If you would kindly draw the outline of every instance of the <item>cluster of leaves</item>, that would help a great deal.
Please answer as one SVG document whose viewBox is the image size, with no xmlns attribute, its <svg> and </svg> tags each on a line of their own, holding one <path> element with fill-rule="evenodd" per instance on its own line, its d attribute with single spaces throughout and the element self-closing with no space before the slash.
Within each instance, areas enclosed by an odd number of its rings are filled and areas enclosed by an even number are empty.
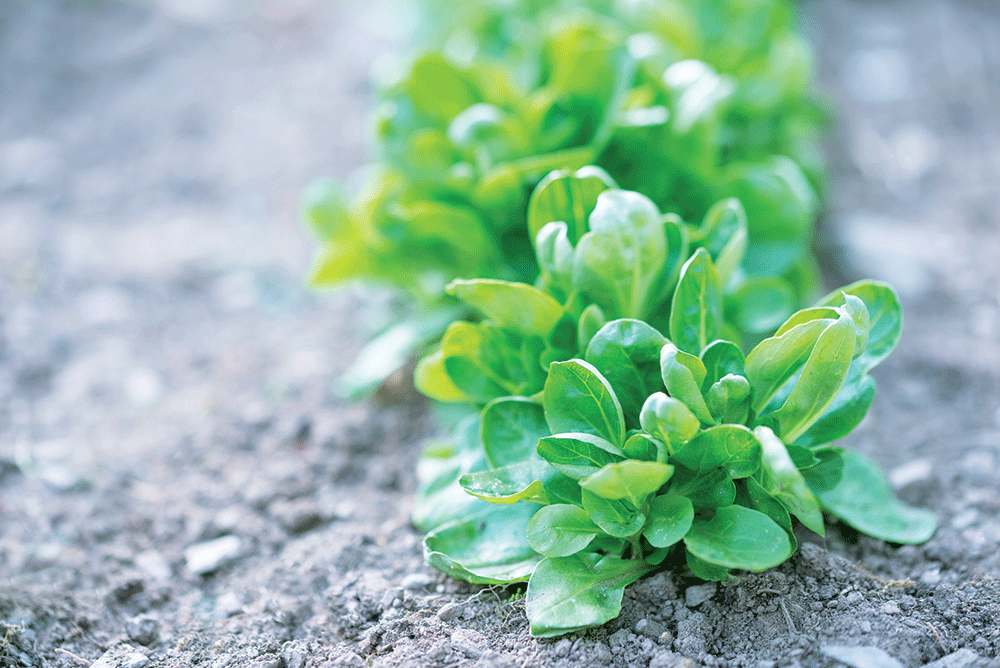
<svg viewBox="0 0 1000 668">
<path fill-rule="evenodd" d="M 796 313 L 744 355 L 725 316 L 738 293 L 744 222 L 738 201 L 721 201 L 696 231 L 637 193 L 607 188 L 599 171 L 553 175 L 533 194 L 528 223 L 538 228 L 536 249 L 543 276 L 537 287 L 492 279 L 455 280 L 448 290 L 485 318 L 480 323 L 457 322 L 448 327 L 439 350 L 423 359 L 416 372 L 417 387 L 436 400 L 469 402 L 483 408 L 460 424 L 451 440 L 428 447 L 421 462 L 423 481 L 413 519 L 424 530 L 426 560 L 442 571 L 473 582 L 504 583 L 528 580 L 527 612 L 534 636 L 553 636 L 607 621 L 618 615 L 624 587 L 653 570 L 673 566 L 710 581 L 729 579 L 731 569 L 763 570 L 784 562 L 796 549 L 792 517 L 814 532 L 824 534 L 823 510 L 861 531 L 897 543 L 927 541 L 936 526 L 932 514 L 897 502 L 877 467 L 866 457 L 829 444 L 858 425 L 874 399 L 874 381 L 867 373 L 894 349 L 902 327 L 901 309 L 891 287 L 868 281 L 849 286 Z M 712 241 L 720 228 L 726 243 Z"/>
<path fill-rule="evenodd" d="M 320 181 L 305 196 L 305 215 L 321 244 L 310 278 L 315 285 L 329 285 L 360 277 L 402 286 L 424 304 L 414 317 L 383 335 L 351 370 L 349 392 L 370 387 L 437 336 L 455 314 L 455 303 L 442 293 L 452 279 L 487 277 L 533 283 L 538 275 L 533 232 L 525 225 L 530 192 L 553 170 L 599 165 L 622 187 L 645 194 L 662 210 L 692 220 L 702 219 L 714 203 L 727 197 L 739 197 L 747 215 L 747 250 L 741 263 L 746 274 L 767 277 L 782 298 L 801 305 L 814 297 L 819 282 L 809 247 L 823 177 L 819 145 L 825 116 L 811 91 L 812 59 L 806 43 L 792 31 L 792 8 L 788 0 L 669 0 L 665 1 L 465 3 L 465 13 L 447 8 L 466 22 L 452 31 L 445 47 L 418 57 L 404 77 L 384 91 L 377 116 L 379 164 L 353 203 L 336 183 Z"/>
</svg>

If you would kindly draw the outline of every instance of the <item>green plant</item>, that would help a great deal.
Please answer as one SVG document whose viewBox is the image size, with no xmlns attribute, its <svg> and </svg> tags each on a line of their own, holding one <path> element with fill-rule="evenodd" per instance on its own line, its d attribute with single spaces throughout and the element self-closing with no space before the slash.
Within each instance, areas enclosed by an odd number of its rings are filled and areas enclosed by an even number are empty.
<svg viewBox="0 0 1000 668">
<path fill-rule="evenodd" d="M 801 306 L 816 295 L 818 276 L 809 248 L 823 178 L 819 142 L 825 117 L 811 90 L 811 57 L 808 47 L 791 29 L 792 10 L 787 0 L 674 0 L 670 2 L 608 3 L 470 3 L 444 49 L 419 56 L 404 77 L 384 91 L 377 116 L 378 166 L 360 194 L 351 203 L 339 185 L 325 180 L 313 185 L 305 197 L 304 214 L 321 244 L 310 278 L 315 285 L 331 285 L 359 277 L 400 286 L 418 302 L 411 317 L 377 339 L 345 376 L 345 393 L 356 394 L 370 388 L 437 337 L 456 314 L 456 303 L 443 292 L 453 278 L 488 278 L 534 283 L 539 271 L 532 245 L 537 231 L 528 224 L 530 193 L 549 172 L 598 165 L 621 187 L 647 195 L 662 211 L 698 221 L 722 198 L 739 197 L 747 219 L 743 272 L 766 283 L 771 298 Z"/>
<path fill-rule="evenodd" d="M 611 189 L 593 172 L 551 178 L 570 180 L 556 191 L 572 195 L 558 200 L 537 191 L 531 211 L 556 222 L 533 221 L 543 287 L 486 279 L 454 281 L 448 290 L 485 318 L 480 323 L 458 322 L 448 327 L 439 349 L 417 366 L 416 385 L 434 399 L 472 403 L 482 409 L 459 425 L 451 442 L 428 448 L 421 463 L 425 477 L 415 509 L 415 522 L 426 530 L 426 561 L 444 572 L 474 582 L 503 583 L 528 580 L 526 609 L 534 636 L 557 635 L 610 620 L 618 614 L 623 588 L 653 570 L 673 566 L 710 581 L 729 579 L 731 569 L 765 570 L 786 560 L 796 548 L 792 517 L 816 533 L 824 534 L 823 510 L 870 536 L 901 543 L 924 542 L 935 531 L 934 515 L 898 502 L 875 465 L 865 456 L 829 444 L 858 425 L 874 399 L 874 381 L 867 373 L 894 349 L 903 325 L 899 303 L 890 287 L 869 281 L 851 285 L 788 317 L 775 333 L 744 353 L 726 316 L 740 291 L 741 216 L 738 201 L 723 201 L 697 230 L 703 243 L 718 228 L 727 242 L 695 245 L 688 226 L 638 193 Z"/>
</svg>

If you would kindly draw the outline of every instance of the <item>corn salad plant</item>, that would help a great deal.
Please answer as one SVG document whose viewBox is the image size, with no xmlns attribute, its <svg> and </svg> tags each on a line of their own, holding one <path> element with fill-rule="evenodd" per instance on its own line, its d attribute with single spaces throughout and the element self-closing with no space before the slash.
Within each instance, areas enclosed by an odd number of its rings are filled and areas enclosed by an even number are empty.
<svg viewBox="0 0 1000 668">
<path fill-rule="evenodd" d="M 439 350 L 424 358 L 415 373 L 418 388 L 437 400 L 472 403 L 478 410 L 457 427 L 452 439 L 426 448 L 413 521 L 428 532 L 424 544 L 427 562 L 452 576 L 478 583 L 528 582 L 526 609 L 533 636 L 554 636 L 606 622 L 619 614 L 624 587 L 652 571 L 672 567 L 706 580 L 730 580 L 733 570 L 763 570 L 784 562 L 796 549 L 793 520 L 823 536 L 824 511 L 862 532 L 897 544 L 925 542 L 935 530 L 934 515 L 896 500 L 877 466 L 866 456 L 830 444 L 857 426 L 874 400 L 875 384 L 868 372 L 895 348 L 903 321 L 898 301 L 890 286 L 867 281 L 848 286 L 791 315 L 773 334 L 743 353 L 727 315 L 739 282 L 731 274 L 740 263 L 741 243 L 693 244 L 684 224 L 640 194 L 611 188 L 588 200 L 585 176 L 567 177 L 577 185 L 560 191 L 585 194 L 549 210 L 535 242 L 543 277 L 538 286 L 492 279 L 455 280 L 447 290 L 482 316 L 481 322 L 455 322 L 447 329 Z M 739 203 L 725 200 L 698 229 L 720 227 L 733 239 L 741 236 Z M 738 223 L 718 226 L 714 221 L 728 215 Z M 533 203 L 546 199 L 543 185 Z"/>
</svg>

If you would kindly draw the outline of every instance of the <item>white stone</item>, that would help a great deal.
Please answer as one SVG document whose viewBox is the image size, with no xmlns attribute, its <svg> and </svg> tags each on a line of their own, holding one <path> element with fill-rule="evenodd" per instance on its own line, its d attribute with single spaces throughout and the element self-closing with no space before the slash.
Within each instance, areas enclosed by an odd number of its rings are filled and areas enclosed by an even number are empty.
<svg viewBox="0 0 1000 668">
<path fill-rule="evenodd" d="M 203 575 L 214 571 L 238 558 L 242 550 L 242 542 L 240 537 L 229 535 L 212 540 L 194 544 L 185 549 L 184 554 L 188 571 L 196 575 Z"/>
</svg>

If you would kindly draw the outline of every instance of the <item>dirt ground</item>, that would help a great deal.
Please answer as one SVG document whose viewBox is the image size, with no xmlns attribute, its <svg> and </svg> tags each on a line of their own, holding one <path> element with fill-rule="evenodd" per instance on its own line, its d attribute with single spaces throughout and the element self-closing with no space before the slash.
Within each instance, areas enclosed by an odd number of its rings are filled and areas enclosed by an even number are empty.
<svg viewBox="0 0 1000 668">
<path fill-rule="evenodd" d="M 935 510 L 941 527 L 926 546 L 898 548 L 831 526 L 826 539 L 802 535 L 802 551 L 782 567 L 717 587 L 657 575 L 628 589 L 622 616 L 604 627 L 548 641 L 529 638 L 521 590 L 475 587 L 447 579 L 423 564 L 419 536 L 408 523 L 415 457 L 434 424 L 431 408 L 400 381 L 371 403 L 344 404 L 329 389 L 366 337 L 393 318 L 392 298 L 360 287 L 319 295 L 301 285 L 312 247 L 296 219 L 297 195 L 314 175 L 345 177 L 366 159 L 369 64 L 390 45 L 405 39 L 410 16 L 388 0 L 362 10 L 361 3 L 281 0 L 0 0 L 0 668 L 31 666 L 309 668 L 365 665 L 496 668 L 598 666 L 666 668 L 683 666 L 892 668 L 933 663 L 937 668 L 1000 667 L 1000 12 L 991 0 L 811 0 L 802 6 L 804 29 L 820 52 L 822 85 L 841 118 L 830 145 L 832 188 L 819 239 L 831 286 L 865 276 L 891 280 L 902 293 L 907 322 L 900 348 L 877 372 L 880 393 L 870 415 L 848 440 L 881 462 L 902 499 Z"/>
</svg>

